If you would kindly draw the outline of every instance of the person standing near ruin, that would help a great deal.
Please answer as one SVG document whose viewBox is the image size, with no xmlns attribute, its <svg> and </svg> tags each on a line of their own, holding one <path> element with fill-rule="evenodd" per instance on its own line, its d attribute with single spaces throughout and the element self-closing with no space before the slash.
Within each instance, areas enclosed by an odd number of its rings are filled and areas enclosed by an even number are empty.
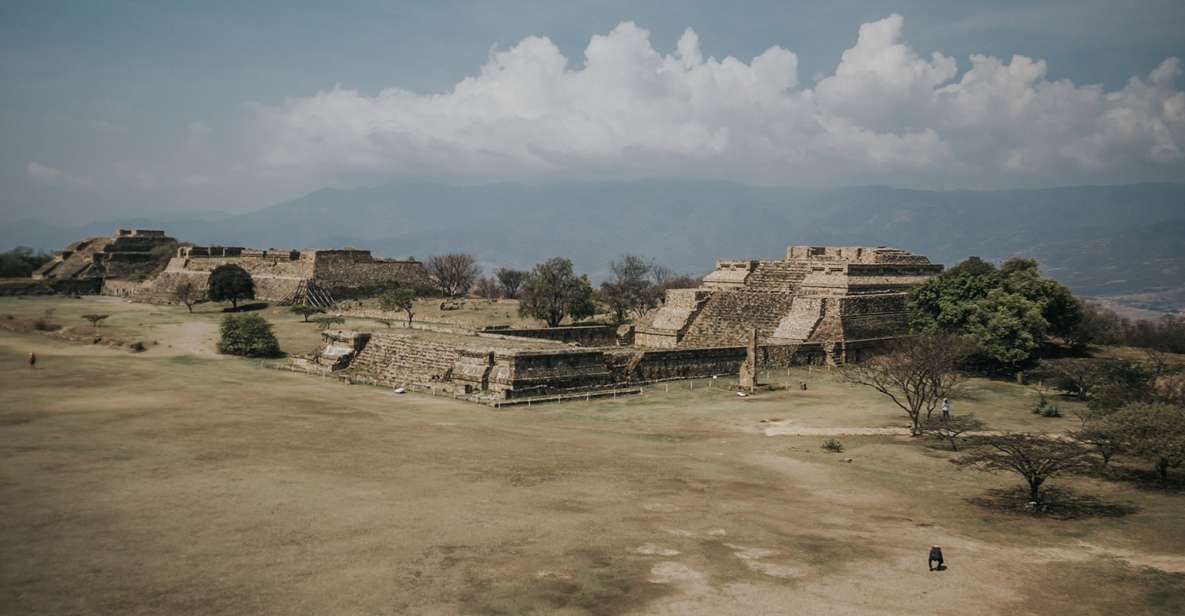
<svg viewBox="0 0 1185 616">
<path fill-rule="evenodd" d="M 928 567 L 931 572 L 936 569 L 941 570 L 945 569 L 943 553 L 939 545 L 933 545 L 929 552 L 928 563 Z"/>
<path fill-rule="evenodd" d="M 30 352 L 28 358 L 28 364 L 31 369 L 36 367 L 37 358 L 34 352 Z"/>
</svg>

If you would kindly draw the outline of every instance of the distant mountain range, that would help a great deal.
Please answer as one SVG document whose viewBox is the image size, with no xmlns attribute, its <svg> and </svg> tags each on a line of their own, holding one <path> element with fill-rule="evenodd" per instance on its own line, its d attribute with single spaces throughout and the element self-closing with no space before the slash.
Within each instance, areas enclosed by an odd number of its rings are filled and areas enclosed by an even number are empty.
<svg viewBox="0 0 1185 616">
<path fill-rule="evenodd" d="M 551 256 L 569 256 L 579 269 L 597 278 L 606 274 L 608 260 L 625 253 L 642 254 L 688 274 L 707 272 L 718 258 L 769 258 L 783 255 L 787 244 L 890 245 L 927 255 L 937 262 L 953 264 L 972 254 L 996 261 L 1014 255 L 1037 257 L 1048 274 L 1087 296 L 1131 296 L 1145 308 L 1175 310 L 1185 306 L 1185 184 L 1149 184 L 996 191 L 917 191 L 874 186 L 825 190 L 757 187 L 721 182 L 675 180 L 460 186 L 414 181 L 358 189 L 326 189 L 256 211 L 209 220 L 175 221 L 164 224 L 148 219 L 108 220 L 71 229 L 24 221 L 2 226 L 0 246 L 27 245 L 51 250 L 86 235 L 107 235 L 117 226 L 163 227 L 173 236 L 193 242 L 260 247 L 359 247 L 386 256 L 424 256 L 451 251 L 473 252 L 486 264 L 525 267 Z"/>
</svg>

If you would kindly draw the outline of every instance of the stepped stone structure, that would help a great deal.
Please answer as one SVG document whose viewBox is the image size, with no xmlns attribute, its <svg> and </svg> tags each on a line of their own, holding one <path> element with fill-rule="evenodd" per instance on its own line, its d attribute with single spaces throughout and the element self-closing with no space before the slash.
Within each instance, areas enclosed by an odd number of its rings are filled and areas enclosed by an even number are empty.
<svg viewBox="0 0 1185 616">
<path fill-rule="evenodd" d="M 459 334 L 428 330 L 382 330 L 366 333 L 330 330 L 322 333 L 321 348 L 308 357 L 294 360 L 293 368 L 319 372 L 334 372 L 350 381 L 393 387 L 425 388 L 482 402 L 591 391 L 665 380 L 734 375 L 746 361 L 751 369 L 823 362 L 822 348 L 815 344 L 765 346 L 735 347 L 680 349 L 648 349 L 626 346 L 576 347 L 560 342 L 487 333 Z"/>
<path fill-rule="evenodd" d="M 744 346 L 748 332 L 755 330 L 760 341 L 770 345 L 821 344 L 832 362 L 858 361 L 861 355 L 884 341 L 907 334 L 906 305 L 909 290 L 944 269 L 923 256 L 888 247 L 851 247 L 789 246 L 785 260 L 720 261 L 699 288 L 668 290 L 664 305 L 644 316 L 635 327 L 635 345 L 659 348 L 695 348 Z"/>
<path fill-rule="evenodd" d="M 167 236 L 164 231 L 141 229 L 119 229 L 110 237 L 92 237 L 72 243 L 63 250 L 55 252 L 53 259 L 32 273 L 32 278 L 38 280 L 51 280 L 120 279 L 130 276 L 143 266 L 154 260 L 153 250 L 158 247 L 176 244 L 176 239 Z"/>
<path fill-rule="evenodd" d="M 372 257 L 370 251 L 351 249 L 327 250 L 262 250 L 239 247 L 209 246 L 184 246 L 179 249 L 164 271 L 142 295 L 148 298 L 166 301 L 179 283 L 188 282 L 201 291 L 206 289 L 210 272 L 223 264 L 239 265 L 250 274 L 255 284 L 257 298 L 281 302 L 308 301 L 318 305 L 332 303 L 333 298 L 339 299 L 366 296 L 390 287 L 400 285 L 422 288 L 429 286 L 428 276 L 421 263 L 414 259 L 384 259 Z"/>
<path fill-rule="evenodd" d="M 925 257 L 894 248 L 790 246 L 784 260 L 721 261 L 698 288 L 667 291 L 665 305 L 649 313 L 628 332 L 608 327 L 575 327 L 544 330 L 500 328 L 468 333 L 416 330 L 379 330 L 365 336 L 350 332 L 325 332 L 322 349 L 303 362 L 317 371 L 334 370 L 352 381 L 391 386 L 423 387 L 479 401 L 490 401 L 581 392 L 665 380 L 739 375 L 737 387 L 754 390 L 759 369 L 860 360 L 889 340 L 907 334 L 906 305 L 909 289 L 943 270 Z"/>
</svg>

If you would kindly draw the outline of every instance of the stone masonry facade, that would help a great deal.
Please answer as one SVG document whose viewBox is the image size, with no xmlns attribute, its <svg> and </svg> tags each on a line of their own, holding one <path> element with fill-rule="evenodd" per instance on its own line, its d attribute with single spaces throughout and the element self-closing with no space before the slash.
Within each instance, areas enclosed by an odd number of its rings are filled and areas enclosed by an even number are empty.
<svg viewBox="0 0 1185 616">
<path fill-rule="evenodd" d="M 834 363 L 857 359 L 883 342 L 909 333 L 905 307 L 910 289 L 942 271 L 942 265 L 932 264 L 926 257 L 887 247 L 789 246 L 784 260 L 720 261 L 699 288 L 667 291 L 665 304 L 644 316 L 635 328 L 635 345 L 657 348 L 702 348 L 743 346 L 747 333 L 755 329 L 763 345 L 819 344 Z"/>
<path fill-rule="evenodd" d="M 176 256 L 170 260 L 164 272 L 141 293 L 143 299 L 167 301 L 178 284 L 188 281 L 201 291 L 207 287 L 210 273 L 220 265 L 231 264 L 241 267 L 250 274 L 255 284 L 257 299 L 276 301 L 287 299 L 305 285 L 313 284 L 338 299 L 367 296 L 395 286 L 427 287 L 428 278 L 422 264 L 414 259 L 383 259 L 373 257 L 369 251 L 349 249 L 331 250 L 261 250 L 238 247 L 206 246 L 188 246 L 179 248 Z"/>
</svg>

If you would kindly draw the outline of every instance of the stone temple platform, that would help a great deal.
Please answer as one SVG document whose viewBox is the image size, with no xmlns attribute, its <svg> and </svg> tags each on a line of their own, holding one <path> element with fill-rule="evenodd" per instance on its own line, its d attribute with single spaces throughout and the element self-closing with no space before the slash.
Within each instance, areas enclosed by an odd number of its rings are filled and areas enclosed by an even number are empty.
<svg viewBox="0 0 1185 616">
<path fill-rule="evenodd" d="M 707 348 L 742 345 L 753 329 L 762 343 L 776 345 L 816 343 L 822 346 L 832 362 L 857 361 L 866 350 L 908 333 L 906 306 L 909 290 L 944 269 L 923 256 L 888 247 L 851 247 L 789 246 L 785 260 L 718 261 L 716 269 L 705 277 L 700 288 L 669 290 L 662 306 L 644 316 L 636 326 L 634 342 L 637 346 L 659 348 Z"/>
</svg>

